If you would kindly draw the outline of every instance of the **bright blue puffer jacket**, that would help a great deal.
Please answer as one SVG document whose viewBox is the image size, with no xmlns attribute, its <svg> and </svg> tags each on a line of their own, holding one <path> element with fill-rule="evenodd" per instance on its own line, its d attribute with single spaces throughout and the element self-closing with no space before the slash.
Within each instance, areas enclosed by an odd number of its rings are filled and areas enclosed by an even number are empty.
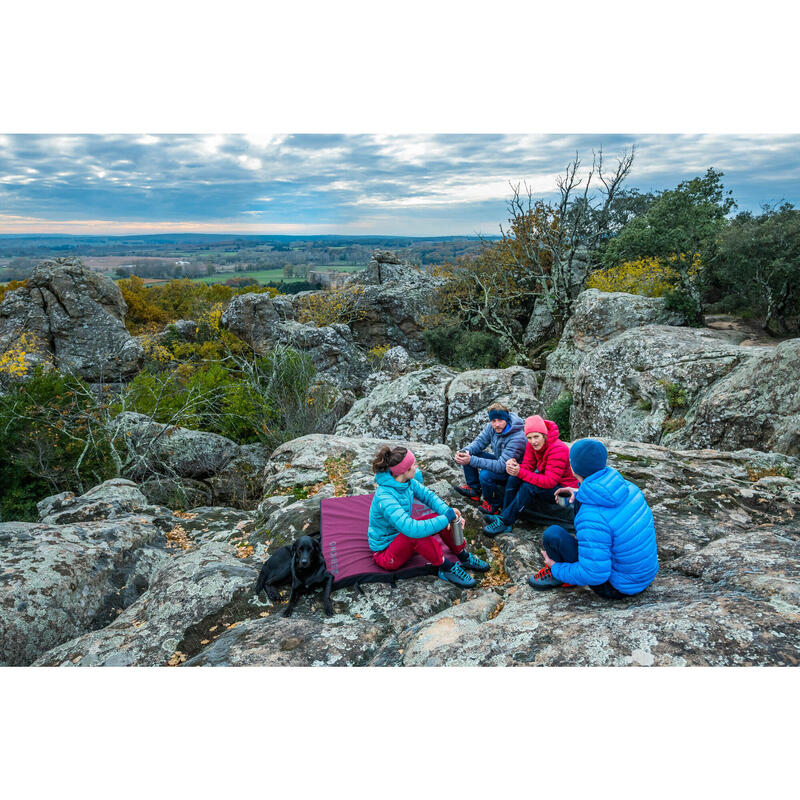
<svg viewBox="0 0 800 800">
<path fill-rule="evenodd" d="M 405 483 L 397 482 L 388 471 L 377 473 L 375 479 L 378 486 L 371 504 L 369 518 L 368 540 L 370 548 L 373 552 L 380 552 L 390 545 L 399 532 L 411 538 L 422 538 L 435 534 L 447 527 L 449 521 L 445 515 L 449 507 L 437 496 L 422 485 L 422 474 L 418 469 L 414 478 Z M 439 515 L 425 520 L 415 520 L 410 517 L 415 497 Z"/>
<path fill-rule="evenodd" d="M 658 562 L 653 515 L 640 489 L 610 466 L 591 475 L 582 482 L 576 495 L 581 505 L 575 517 L 575 523 L 580 559 L 574 563 L 557 563 L 550 569 L 557 580 L 576 585 L 598 585 L 608 581 L 619 591 L 626 594 L 634 594 L 644 589 L 651 583 L 658 571 Z"/>
</svg>

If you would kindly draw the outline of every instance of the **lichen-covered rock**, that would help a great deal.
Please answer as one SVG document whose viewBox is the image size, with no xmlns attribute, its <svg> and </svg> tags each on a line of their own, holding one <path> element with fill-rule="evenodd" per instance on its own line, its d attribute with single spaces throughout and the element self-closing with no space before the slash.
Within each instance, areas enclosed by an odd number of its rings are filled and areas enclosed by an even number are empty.
<svg viewBox="0 0 800 800">
<path fill-rule="evenodd" d="M 166 664 L 178 649 L 184 637 L 190 629 L 216 614 L 236 599 L 246 603 L 258 574 L 257 569 L 236 558 L 232 546 L 213 542 L 168 559 L 154 577 L 146 593 L 105 628 L 81 636 L 52 649 L 37 660 L 34 666 L 156 666 Z"/>
<path fill-rule="evenodd" d="M 42 262 L 34 268 L 24 287 L 8 293 L 0 304 L 0 354 L 18 345 L 24 333 L 30 338 L 31 363 L 51 363 L 63 372 L 71 371 L 90 382 L 107 382 L 123 380 L 138 371 L 143 361 L 144 352 L 141 346 L 125 329 L 124 320 L 127 308 L 119 288 L 109 277 L 89 271 L 78 258 Z"/>
<path fill-rule="evenodd" d="M 523 419 L 531 414 L 544 414 L 544 408 L 537 396 L 537 381 L 535 373 L 531 370 L 520 366 L 514 366 L 504 369 L 485 369 L 462 372 L 455 376 L 447 387 L 447 423 L 445 443 L 455 449 L 467 445 L 488 424 L 487 407 L 495 402 L 501 403 Z"/>
<path fill-rule="evenodd" d="M 608 340 L 631 328 L 655 324 L 679 326 L 686 323 L 683 314 L 667 310 L 664 298 L 654 298 L 620 292 L 602 292 L 593 288 L 581 293 L 576 300 L 572 317 L 568 320 L 557 347 L 547 358 L 547 370 L 541 393 L 541 399 L 545 406 L 551 405 L 562 391 L 572 391 L 578 370 L 586 356 Z"/>
<path fill-rule="evenodd" d="M 410 373 L 378 387 L 366 397 L 356 401 L 350 410 L 336 425 L 336 434 L 340 436 L 381 438 L 415 440 L 431 443 L 440 443 L 444 441 L 446 428 L 447 387 L 457 373 L 446 367 L 440 365 L 423 370 Z"/>
<path fill-rule="evenodd" d="M 752 353 L 751 358 L 743 359 L 740 366 L 712 384 L 696 398 L 685 417 L 685 426 L 661 440 L 671 446 L 700 448 L 709 447 L 725 450 L 747 447 L 762 450 L 771 450 L 794 455 L 800 455 L 800 339 L 793 339 L 781 343 L 774 347 L 740 347 Z"/>
<path fill-rule="evenodd" d="M 41 653 L 98 625 L 107 623 L 121 605 L 120 592 L 136 574 L 136 561 L 146 547 L 164 545 L 164 534 L 153 524 L 152 517 L 142 515 L 109 521 L 93 521 L 67 525 L 13 522 L 0 524 L 0 550 L 2 554 L 2 572 L 0 576 L 0 664 L 18 665 L 29 664 Z"/>
<path fill-rule="evenodd" d="M 251 346 L 257 353 L 263 353 L 269 348 L 274 338 L 274 328 L 280 319 L 271 297 L 265 293 L 248 293 L 234 296 L 226 308 L 220 320 L 220 324 Z"/>
<path fill-rule="evenodd" d="M 646 326 L 621 333 L 586 357 L 577 373 L 571 419 L 573 438 L 595 435 L 663 444 L 670 446 L 729 450 L 749 448 L 795 454 L 800 452 L 800 381 L 800 339 L 783 342 L 777 347 L 736 345 L 723 333 L 705 329 Z"/>
<path fill-rule="evenodd" d="M 425 346 L 421 336 L 425 326 L 424 318 L 435 312 L 435 296 L 438 289 L 444 284 L 444 280 L 401 260 L 393 253 L 385 251 L 376 251 L 364 271 L 353 276 L 349 281 L 349 285 L 363 287 L 363 293 L 359 296 L 357 306 L 362 315 L 350 324 L 356 341 L 366 348 L 378 345 L 401 345 L 416 357 L 422 357 L 425 353 Z"/>
<path fill-rule="evenodd" d="M 216 505 L 226 505 L 244 509 L 253 509 L 262 498 L 263 470 L 267 462 L 269 450 L 265 445 L 260 444 L 240 445 L 238 454 L 227 463 L 223 469 L 208 478 L 208 483 L 212 491 L 213 501 Z"/>
<path fill-rule="evenodd" d="M 51 524 L 64 524 L 101 519 L 111 519 L 139 512 L 153 514 L 153 507 L 135 483 L 126 479 L 115 478 L 98 485 L 80 496 L 67 492 L 48 497 L 36 504 L 41 522 Z"/>
<path fill-rule="evenodd" d="M 620 439 L 659 443 L 677 417 L 682 416 L 699 394 L 754 354 L 754 348 L 742 348 L 732 344 L 721 334 L 708 330 L 652 325 L 624 331 L 586 356 L 575 378 L 571 422 L 573 439 L 588 436 L 604 436 Z"/>
<path fill-rule="evenodd" d="M 115 427 L 125 435 L 129 446 L 137 457 L 131 469 L 132 477 L 139 478 L 150 475 L 166 474 L 183 478 L 203 479 L 219 473 L 235 458 L 240 455 L 240 446 L 229 439 L 218 434 L 194 430 L 158 423 L 145 415 L 126 411 L 114 420 Z"/>
<path fill-rule="evenodd" d="M 375 653 L 383 640 L 406 627 L 452 604 L 462 593 L 454 587 L 434 578 L 420 578 L 401 582 L 394 590 L 389 585 L 367 585 L 360 596 L 354 589 L 342 589 L 332 593 L 335 615 L 327 619 L 319 613 L 319 596 L 302 596 L 291 618 L 285 619 L 275 611 L 263 617 L 248 619 L 222 635 L 197 655 L 186 662 L 186 666 L 363 666 Z"/>
</svg>

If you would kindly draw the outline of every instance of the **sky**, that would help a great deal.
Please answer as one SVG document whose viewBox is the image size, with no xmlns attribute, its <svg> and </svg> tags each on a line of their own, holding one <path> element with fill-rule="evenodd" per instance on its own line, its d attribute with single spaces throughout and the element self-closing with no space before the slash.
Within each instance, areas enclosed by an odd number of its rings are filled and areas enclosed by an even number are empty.
<svg viewBox="0 0 800 800">
<path fill-rule="evenodd" d="M 0 233 L 33 233 L 118 234 L 173 232 L 293 234 L 396 235 L 418 236 L 495 234 L 503 220 L 511 183 L 526 182 L 538 197 L 553 198 L 556 178 L 577 151 L 586 168 L 601 146 L 609 168 L 627 147 L 636 146 L 636 158 L 626 186 L 648 191 L 667 189 L 712 167 L 722 170 L 740 210 L 758 210 L 762 204 L 786 200 L 800 205 L 800 135 L 540 134 L 365 135 L 339 134 L 273 135 L 180 134 L 154 135 L 0 134 Z"/>
</svg>

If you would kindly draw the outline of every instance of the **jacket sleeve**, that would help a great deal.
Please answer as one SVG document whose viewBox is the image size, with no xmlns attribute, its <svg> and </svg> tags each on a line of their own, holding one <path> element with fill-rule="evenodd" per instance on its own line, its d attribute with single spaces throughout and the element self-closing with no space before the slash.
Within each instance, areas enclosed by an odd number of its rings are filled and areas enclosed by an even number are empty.
<svg viewBox="0 0 800 800">
<path fill-rule="evenodd" d="M 449 524 L 448 518 L 441 514 L 426 520 L 414 520 L 394 497 L 384 496 L 381 499 L 381 510 L 389 523 L 396 529 L 410 538 L 425 538 L 445 529 Z"/>
<path fill-rule="evenodd" d="M 516 458 L 517 460 L 523 455 L 527 443 L 525 439 L 521 437 L 513 437 L 506 440 L 503 444 L 496 458 L 491 459 L 473 455 L 470 460 L 470 466 L 479 469 L 485 469 L 502 475 L 506 475 L 506 463 L 509 458 Z"/>
<path fill-rule="evenodd" d="M 560 581 L 576 585 L 598 585 L 607 582 L 611 572 L 611 531 L 599 515 L 585 512 L 589 510 L 583 507 L 576 518 L 575 522 L 578 545 L 578 561 L 573 563 L 556 562 L 551 568 L 552 576 Z"/>
<path fill-rule="evenodd" d="M 568 460 L 568 448 L 557 449 L 548 453 L 543 473 L 536 473 L 532 468 L 532 449 L 530 447 L 531 459 L 528 463 L 529 452 L 526 448 L 526 457 L 520 467 L 519 477 L 524 481 L 543 489 L 556 488 L 564 474 Z"/>
<path fill-rule="evenodd" d="M 421 481 L 415 479 L 411 481 L 411 490 L 415 498 L 426 505 L 438 514 L 442 515 L 446 514 L 450 507 L 445 503 L 434 493 L 429 489 L 423 485 Z"/>
<path fill-rule="evenodd" d="M 471 454 L 482 452 L 489 444 L 491 439 L 491 425 L 486 425 L 475 439 L 464 449 Z"/>
</svg>

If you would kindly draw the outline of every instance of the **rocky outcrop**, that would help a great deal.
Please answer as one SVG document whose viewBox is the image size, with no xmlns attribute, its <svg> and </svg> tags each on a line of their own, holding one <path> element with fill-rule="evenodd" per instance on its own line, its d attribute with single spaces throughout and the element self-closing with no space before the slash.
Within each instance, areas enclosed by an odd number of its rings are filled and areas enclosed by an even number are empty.
<svg viewBox="0 0 800 800">
<path fill-rule="evenodd" d="M 682 325 L 686 321 L 681 314 L 667 310 L 664 298 L 654 298 L 620 292 L 602 292 L 593 288 L 581 293 L 576 300 L 573 315 L 567 322 L 557 347 L 547 358 L 547 370 L 540 398 L 546 407 L 551 405 L 563 391 L 572 391 L 578 370 L 586 356 L 608 340 L 629 329 L 651 324 Z"/>
<path fill-rule="evenodd" d="M 237 599 L 245 604 L 258 574 L 255 566 L 245 564 L 237 558 L 231 545 L 211 542 L 167 561 L 154 576 L 146 593 L 103 629 L 85 634 L 53 649 L 34 662 L 34 666 L 152 666 L 165 665 L 181 647 L 184 639 L 193 627 L 213 617 Z"/>
<path fill-rule="evenodd" d="M 261 498 L 261 474 L 267 459 L 267 448 L 259 444 L 241 446 L 221 435 L 157 423 L 148 416 L 131 412 L 126 412 L 113 419 L 114 435 L 125 440 L 130 452 L 127 474 L 141 482 L 141 489 L 152 503 L 184 508 L 207 503 L 228 504 L 244 508 L 253 508 Z"/>
<path fill-rule="evenodd" d="M 71 492 L 65 492 L 45 498 L 36 505 L 41 522 L 53 525 L 83 522 L 101 519 L 111 519 L 139 512 L 154 514 L 154 509 L 135 482 L 121 478 L 117 478 L 103 482 L 79 497 Z"/>
<path fill-rule="evenodd" d="M 425 347 L 422 337 L 425 317 L 435 312 L 435 293 L 445 283 L 442 279 L 399 259 L 394 253 L 376 250 L 364 272 L 355 275 L 348 281 L 348 285 L 363 287 L 363 293 L 359 296 L 357 306 L 361 315 L 351 325 L 356 342 L 366 348 L 378 345 L 404 346 L 414 357 L 424 357 Z"/>
<path fill-rule="evenodd" d="M 198 508 L 155 524 L 146 507 L 105 505 L 114 522 L 92 521 L 96 535 L 76 535 L 76 524 L 42 526 L 32 532 L 24 554 L 18 541 L 11 549 L 17 559 L 0 582 L 5 663 L 76 665 L 586 665 L 778 665 L 800 663 L 795 632 L 800 613 L 800 459 L 750 450 L 732 452 L 671 450 L 657 445 L 607 440 L 612 465 L 642 487 L 655 515 L 661 570 L 651 587 L 633 599 L 606 602 L 583 587 L 535 593 L 524 581 L 540 565 L 541 528 L 524 524 L 490 542 L 477 533 L 477 521 L 471 520 L 466 531 L 471 548 L 494 564 L 490 576 L 474 590 L 462 591 L 431 576 L 382 585 L 340 589 L 333 593 L 334 617 L 322 615 L 319 594 L 303 596 L 289 620 L 279 615 L 288 593 L 275 604 L 255 596 L 251 590 L 263 558 L 314 520 L 321 495 L 372 491 L 371 457 L 380 441 L 314 434 L 282 445 L 267 464 L 268 492 L 308 489 L 308 498 L 296 501 L 297 492 L 265 498 L 258 513 L 221 508 Z M 128 542 L 131 555 L 144 565 L 144 552 L 158 552 L 136 592 L 89 621 L 75 612 L 79 601 L 61 584 L 80 552 L 82 598 L 96 595 L 93 547 L 104 537 L 115 546 Z M 420 458 L 428 485 L 442 494 L 456 471 L 448 446 L 409 443 Z M 109 483 L 105 490 L 94 490 L 84 502 L 101 497 L 138 500 L 131 485 Z M 176 546 L 164 551 L 149 543 L 147 529 Z M 42 511 L 57 512 L 52 498 Z M 138 530 L 142 542 L 130 542 Z"/>
<path fill-rule="evenodd" d="M 137 563 L 145 548 L 164 545 L 164 535 L 153 523 L 152 517 L 142 516 L 122 524 L 118 521 L 93 521 L 62 525 L 14 522 L 0 524 L 0 549 L 3 555 L 0 587 L 0 664 L 15 665 L 29 664 L 41 653 L 90 629 L 108 623 L 125 601 L 120 594 L 129 584 L 133 594 L 140 594 L 147 586 L 147 570 L 137 569 Z"/>
<path fill-rule="evenodd" d="M 447 390 L 447 427 L 444 442 L 454 449 L 464 446 L 477 436 L 488 422 L 487 407 L 495 402 L 501 403 L 522 418 L 544 412 L 544 407 L 537 397 L 538 392 L 536 374 L 531 370 L 517 365 L 504 369 L 490 369 L 472 370 L 460 373 L 450 383 Z"/>
<path fill-rule="evenodd" d="M 268 295 L 251 293 L 233 297 L 221 319 L 221 324 L 248 344 L 259 354 L 265 354 L 277 344 L 283 344 L 308 354 L 318 377 L 343 390 L 359 392 L 365 380 L 372 370 L 363 351 L 354 342 L 353 335 L 348 325 L 338 324 L 322 327 L 298 322 L 293 319 L 294 312 L 288 312 L 292 301 L 278 302 L 280 298 L 271 299 Z"/>
<path fill-rule="evenodd" d="M 438 365 L 424 370 L 413 372 L 375 388 L 368 396 L 356 401 L 350 410 L 337 424 L 336 433 L 342 436 L 361 436 L 385 438 L 410 439 L 433 443 L 444 441 L 447 422 L 446 412 L 447 406 L 446 399 L 447 387 L 456 374 L 452 369 Z"/>
<path fill-rule="evenodd" d="M 63 372 L 71 371 L 90 382 L 109 382 L 123 380 L 138 371 L 143 361 L 144 352 L 141 346 L 125 329 L 124 320 L 127 308 L 120 289 L 110 278 L 90 271 L 77 259 L 58 259 L 39 263 L 33 270 L 24 287 L 7 293 L 0 305 L 0 355 L 26 340 L 30 363 L 50 363 Z"/>
<path fill-rule="evenodd" d="M 501 369 L 472 370 L 459 373 L 440 365 L 413 372 L 376 387 L 368 396 L 357 401 L 337 425 L 336 434 L 346 436 L 366 436 L 401 439 L 413 439 L 431 443 L 443 442 L 456 447 L 466 444 L 478 434 L 487 421 L 486 410 L 492 402 L 501 402 L 522 417 L 543 412 L 543 406 L 537 398 L 537 383 L 534 371 L 518 366 Z"/>
<path fill-rule="evenodd" d="M 790 340 L 777 347 L 752 347 L 733 344 L 724 333 L 707 330 L 653 325 L 626 331 L 598 348 L 584 359 L 576 376 L 571 419 L 573 438 L 595 435 L 666 444 L 679 447 L 750 448 L 794 454 L 800 452 L 800 395 L 796 388 L 800 383 L 800 340 Z"/>
</svg>

